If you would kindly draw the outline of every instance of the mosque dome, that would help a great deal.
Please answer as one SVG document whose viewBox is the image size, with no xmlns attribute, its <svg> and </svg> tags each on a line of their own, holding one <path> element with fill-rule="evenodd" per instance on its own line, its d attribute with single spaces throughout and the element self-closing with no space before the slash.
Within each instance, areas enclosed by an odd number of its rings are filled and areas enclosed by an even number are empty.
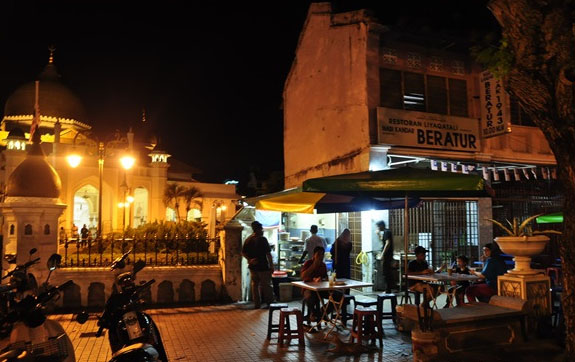
<svg viewBox="0 0 575 362">
<path fill-rule="evenodd" d="M 68 88 L 59 81 L 59 75 L 54 64 L 51 59 L 39 77 L 39 104 L 42 118 L 46 117 L 50 117 L 83 123 L 85 122 L 85 109 L 79 98 Z M 22 85 L 16 89 L 8 99 L 5 105 L 4 112 L 4 118 L 8 120 L 18 120 L 32 117 L 34 111 L 35 93 L 35 82 L 33 81 Z"/>
<path fill-rule="evenodd" d="M 56 171 L 47 161 L 40 144 L 35 143 L 31 145 L 26 157 L 12 173 L 7 181 L 6 194 L 9 197 L 31 197 L 54 198 L 59 198 L 61 189 L 61 183 L 60 178 Z"/>
</svg>

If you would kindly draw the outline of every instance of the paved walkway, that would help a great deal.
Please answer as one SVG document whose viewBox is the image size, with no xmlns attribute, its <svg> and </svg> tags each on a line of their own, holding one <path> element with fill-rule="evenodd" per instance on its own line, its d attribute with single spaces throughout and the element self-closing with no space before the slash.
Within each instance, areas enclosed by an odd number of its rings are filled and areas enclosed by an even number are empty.
<svg viewBox="0 0 575 362">
<path fill-rule="evenodd" d="M 305 348 L 299 348 L 295 339 L 288 347 L 279 347 L 275 338 L 268 342 L 266 338 L 268 309 L 253 310 L 250 304 L 229 304 L 231 305 L 164 309 L 148 310 L 160 329 L 170 361 L 347 361 L 391 361 L 395 362 L 412 361 L 410 337 L 396 331 L 390 320 L 385 322 L 385 330 L 384 348 L 359 355 L 345 355 L 328 352 L 334 345 L 323 340 L 323 333 L 306 334 Z M 95 318 L 90 318 L 84 326 L 73 321 L 71 314 L 51 316 L 62 324 L 71 338 L 75 348 L 77 362 L 107 362 L 111 357 L 107 336 L 98 338 L 93 336 L 97 328 Z M 342 340 L 347 341 L 349 331 L 342 331 L 340 335 Z M 293 306 L 300 306 L 301 302 L 292 302 Z"/>
</svg>

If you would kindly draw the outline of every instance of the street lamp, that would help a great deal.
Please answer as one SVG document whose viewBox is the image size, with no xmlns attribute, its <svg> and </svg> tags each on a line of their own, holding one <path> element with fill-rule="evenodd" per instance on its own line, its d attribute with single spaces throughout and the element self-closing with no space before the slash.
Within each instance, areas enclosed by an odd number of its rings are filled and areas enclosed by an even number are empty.
<svg viewBox="0 0 575 362">
<path fill-rule="evenodd" d="M 106 154 L 106 150 L 110 148 L 117 149 L 126 149 L 127 141 L 116 136 L 116 138 L 107 142 L 102 142 L 96 137 L 93 139 L 87 137 L 85 141 L 89 141 L 97 146 L 98 152 L 98 172 L 99 176 L 98 199 L 98 215 L 97 238 L 100 238 L 102 233 L 102 206 L 103 184 L 103 172 L 104 162 Z M 80 132 L 75 135 L 73 143 L 74 151 L 66 157 L 69 165 L 73 168 L 78 167 L 82 161 L 83 157 L 75 151 L 77 138 L 82 132 Z M 134 157 L 128 154 L 127 154 L 120 158 L 120 163 L 123 168 L 127 170 L 133 167 L 136 161 Z M 126 181 L 126 175 L 124 172 L 124 184 Z M 125 194 L 123 199 L 126 199 Z"/>
</svg>

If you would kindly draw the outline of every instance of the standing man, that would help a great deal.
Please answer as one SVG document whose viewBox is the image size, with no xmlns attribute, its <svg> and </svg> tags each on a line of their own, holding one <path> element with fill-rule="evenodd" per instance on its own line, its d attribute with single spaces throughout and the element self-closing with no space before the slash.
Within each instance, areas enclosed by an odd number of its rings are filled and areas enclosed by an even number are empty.
<svg viewBox="0 0 575 362">
<path fill-rule="evenodd" d="M 86 225 L 87 224 L 84 224 L 80 232 L 81 232 L 81 243 L 82 247 L 88 246 L 87 245 L 88 238 L 89 234 L 89 231 Z"/>
<path fill-rule="evenodd" d="M 255 305 L 255 309 L 260 309 L 262 300 L 269 305 L 273 300 L 273 290 L 271 282 L 271 278 L 274 268 L 273 260 L 271 253 L 271 249 L 267 239 L 263 235 L 263 227 L 260 222 L 254 221 L 251 225 L 253 232 L 245 241 L 242 250 L 242 254 L 247 260 L 251 278 L 251 287 L 253 299 Z"/>
<path fill-rule="evenodd" d="M 317 235 L 318 229 L 317 225 L 311 225 L 310 230 L 311 236 L 305 240 L 305 249 L 300 260 L 301 264 L 305 259 L 307 255 L 309 260 L 313 259 L 314 251 L 316 247 L 321 246 L 325 251 L 327 247 L 327 244 L 325 239 Z"/>
<path fill-rule="evenodd" d="M 394 278 L 392 270 L 393 256 L 393 242 L 391 230 L 387 229 L 385 222 L 382 220 L 376 223 L 378 230 L 378 235 L 382 243 L 382 250 L 380 255 L 382 264 L 383 275 L 386 283 L 385 293 L 391 293 L 391 289 L 394 284 Z"/>
</svg>

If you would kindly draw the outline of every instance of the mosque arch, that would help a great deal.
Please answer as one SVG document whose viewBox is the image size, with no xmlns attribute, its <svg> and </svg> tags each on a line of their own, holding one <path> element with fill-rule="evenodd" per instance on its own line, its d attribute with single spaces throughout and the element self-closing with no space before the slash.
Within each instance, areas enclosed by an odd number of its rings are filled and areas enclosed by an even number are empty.
<svg viewBox="0 0 575 362">
<path fill-rule="evenodd" d="M 202 213 L 201 210 L 197 209 L 190 209 L 187 214 L 186 220 L 189 221 L 201 221 L 202 217 Z"/>
<path fill-rule="evenodd" d="M 177 221 L 177 217 L 176 212 L 173 208 L 167 207 L 166 210 L 165 220 L 168 221 Z"/>
<path fill-rule="evenodd" d="M 86 184 L 78 189 L 74 194 L 73 201 L 74 199 L 73 208 L 73 222 L 79 229 L 83 227 L 84 223 L 89 228 L 97 227 L 98 221 L 98 189 L 90 184 Z"/>
<path fill-rule="evenodd" d="M 139 226 L 144 224 L 148 222 L 148 215 L 149 195 L 149 191 L 144 187 L 140 186 L 136 188 L 135 187 L 133 195 L 134 199 L 133 210 L 133 227 L 137 228 Z"/>
</svg>

